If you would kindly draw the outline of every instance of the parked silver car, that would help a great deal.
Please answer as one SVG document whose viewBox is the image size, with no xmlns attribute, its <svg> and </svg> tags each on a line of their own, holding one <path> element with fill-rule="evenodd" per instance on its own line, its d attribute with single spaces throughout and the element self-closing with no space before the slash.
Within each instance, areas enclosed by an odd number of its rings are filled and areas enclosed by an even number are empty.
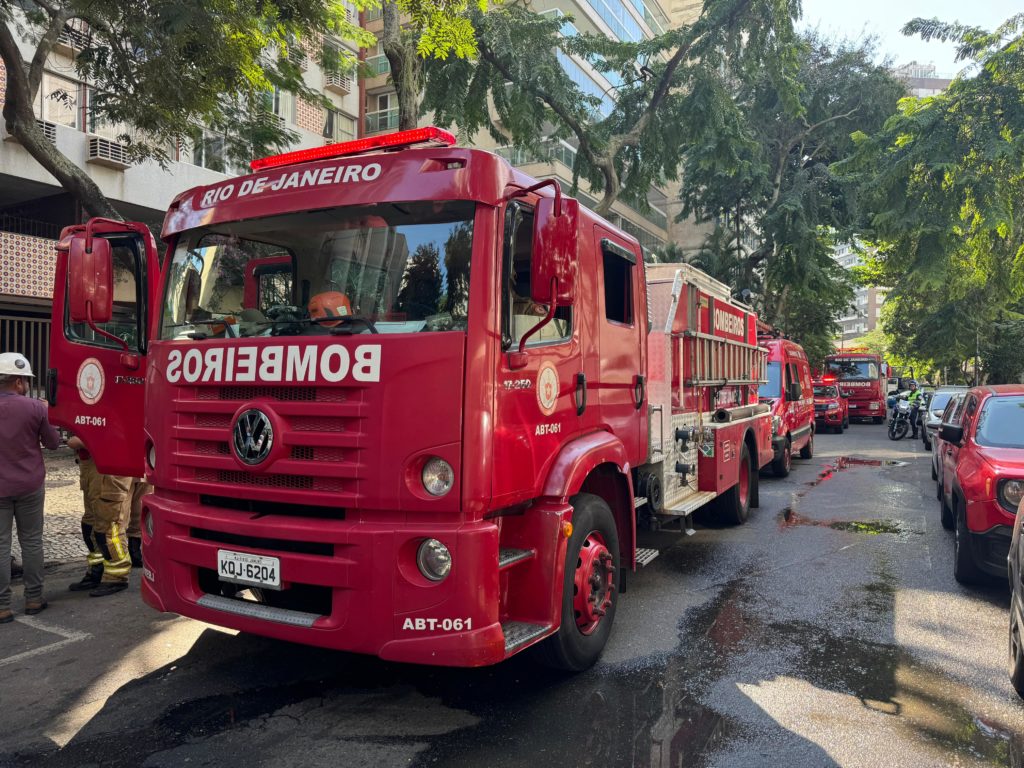
<svg viewBox="0 0 1024 768">
<path fill-rule="evenodd" d="M 931 434 L 931 443 L 934 447 L 932 454 L 932 478 L 937 482 L 937 498 L 943 502 L 942 458 L 940 449 L 941 439 L 936 431 Z M 937 419 L 940 424 L 944 419 L 948 421 L 959 404 L 963 400 L 966 393 L 966 389 L 954 391 Z"/>
<path fill-rule="evenodd" d="M 927 410 L 921 413 L 922 428 L 921 432 L 924 448 L 928 451 L 932 450 L 932 446 L 940 424 L 944 409 L 954 394 L 967 391 L 967 386 L 943 386 L 930 393 L 927 404 Z"/>
</svg>

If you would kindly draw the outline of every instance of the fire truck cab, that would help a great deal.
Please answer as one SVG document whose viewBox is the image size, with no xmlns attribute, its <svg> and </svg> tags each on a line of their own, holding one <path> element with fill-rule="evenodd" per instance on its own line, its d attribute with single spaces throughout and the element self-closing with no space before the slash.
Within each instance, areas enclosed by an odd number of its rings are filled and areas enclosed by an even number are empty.
<svg viewBox="0 0 1024 768">
<path fill-rule="evenodd" d="M 65 230 L 58 248 L 48 393 L 52 420 L 81 437 L 102 472 L 147 477 L 157 490 L 144 501 L 142 597 L 153 608 L 264 636 L 418 663 L 471 666 L 495 663 L 536 643 L 549 664 L 578 671 L 595 662 L 610 633 L 625 575 L 658 554 L 637 545 L 637 527 L 674 519 L 685 523 L 693 509 L 714 500 L 727 520 L 741 523 L 757 500 L 757 472 L 771 457 L 769 417 L 756 392 L 765 372 L 753 312 L 730 298 L 728 288 L 687 267 L 664 268 L 649 282 L 638 241 L 563 195 L 555 182 L 529 178 L 492 153 L 450 146 L 455 138 L 431 128 L 281 155 L 253 163 L 254 174 L 181 193 L 172 204 L 163 226 L 164 257 L 146 226 L 98 219 Z"/>
</svg>

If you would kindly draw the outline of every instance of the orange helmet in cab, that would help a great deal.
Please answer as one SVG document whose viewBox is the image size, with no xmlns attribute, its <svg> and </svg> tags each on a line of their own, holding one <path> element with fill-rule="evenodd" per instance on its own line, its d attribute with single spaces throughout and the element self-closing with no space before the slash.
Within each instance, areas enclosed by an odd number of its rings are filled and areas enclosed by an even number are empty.
<svg viewBox="0 0 1024 768">
<path fill-rule="evenodd" d="M 308 307 L 310 317 L 315 320 L 321 320 L 325 318 L 344 317 L 352 314 L 350 301 L 345 294 L 335 291 L 329 291 L 316 294 L 310 299 Z M 324 320 L 318 324 L 327 327 L 334 327 L 342 321 L 338 320 Z"/>
</svg>

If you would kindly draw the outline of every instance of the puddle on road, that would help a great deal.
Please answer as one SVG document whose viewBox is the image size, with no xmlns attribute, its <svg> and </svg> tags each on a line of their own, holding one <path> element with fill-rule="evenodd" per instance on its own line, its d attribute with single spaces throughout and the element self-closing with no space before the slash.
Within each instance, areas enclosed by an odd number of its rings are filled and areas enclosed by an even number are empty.
<svg viewBox="0 0 1024 768">
<path fill-rule="evenodd" d="M 830 479 L 838 473 L 845 471 L 853 467 L 901 467 L 908 466 L 908 461 L 868 459 L 844 456 L 835 459 L 825 466 L 815 480 L 803 484 L 808 488 L 813 488 Z"/>
<path fill-rule="evenodd" d="M 794 511 L 792 507 L 787 507 L 779 514 L 780 526 L 786 528 L 797 526 L 807 526 L 826 527 L 835 530 L 871 535 L 890 534 L 900 536 L 921 535 L 921 531 L 913 529 L 906 523 L 900 520 L 882 519 L 869 520 L 865 521 L 819 519 L 806 517 Z"/>
</svg>

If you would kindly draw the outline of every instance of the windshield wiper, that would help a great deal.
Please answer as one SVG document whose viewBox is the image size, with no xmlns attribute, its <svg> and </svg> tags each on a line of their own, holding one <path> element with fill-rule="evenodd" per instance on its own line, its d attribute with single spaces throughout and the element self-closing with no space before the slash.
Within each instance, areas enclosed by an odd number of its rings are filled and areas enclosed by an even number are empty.
<svg viewBox="0 0 1024 768">
<path fill-rule="evenodd" d="M 354 315 L 346 315 L 336 318 L 318 318 L 315 322 L 340 321 L 342 324 L 337 327 L 330 330 L 330 335 L 350 335 L 355 331 L 345 326 L 350 323 L 360 323 L 364 325 L 368 328 L 371 334 L 379 334 L 372 320 L 364 316 Z"/>
</svg>

